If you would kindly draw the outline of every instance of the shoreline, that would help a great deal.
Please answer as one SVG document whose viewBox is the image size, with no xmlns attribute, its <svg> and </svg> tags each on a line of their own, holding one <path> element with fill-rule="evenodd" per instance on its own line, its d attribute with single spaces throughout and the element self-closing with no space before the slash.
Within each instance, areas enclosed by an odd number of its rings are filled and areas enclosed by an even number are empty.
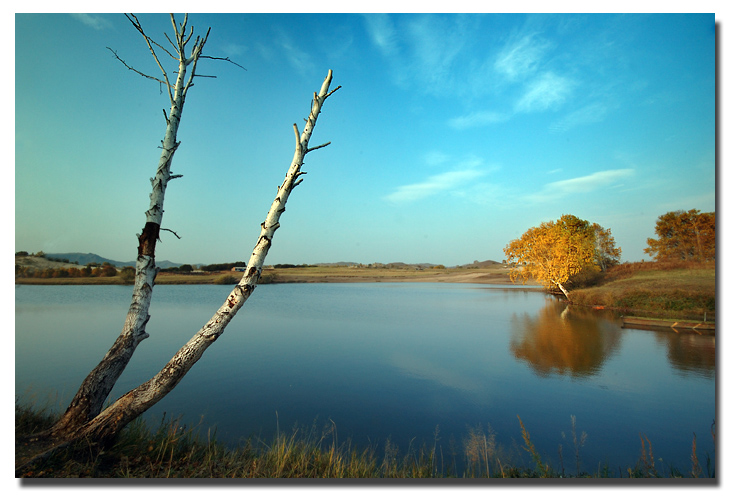
<svg viewBox="0 0 730 498">
<path fill-rule="evenodd" d="M 543 290 L 541 286 L 537 289 L 528 286 L 539 286 L 538 282 L 529 282 L 525 285 L 511 282 L 508 269 L 452 269 L 442 270 L 382 269 L 333 267 L 310 267 L 308 268 L 274 269 L 265 269 L 259 281 L 259 285 L 286 283 L 375 283 L 379 282 L 428 283 L 456 283 L 501 285 L 526 290 Z M 155 285 L 233 285 L 242 275 L 237 272 L 221 272 L 199 275 L 166 274 L 162 271 L 156 278 Z M 119 276 L 111 277 L 74 277 L 46 278 L 28 277 L 15 279 L 15 285 L 132 285 L 132 283 L 122 281 Z M 231 283 L 220 282 L 227 278 Z"/>
</svg>

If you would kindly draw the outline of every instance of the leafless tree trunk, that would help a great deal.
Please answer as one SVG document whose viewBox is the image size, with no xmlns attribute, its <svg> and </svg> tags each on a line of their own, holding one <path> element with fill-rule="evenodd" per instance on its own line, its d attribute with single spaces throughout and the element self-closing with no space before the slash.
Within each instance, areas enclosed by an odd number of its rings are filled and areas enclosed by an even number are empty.
<svg viewBox="0 0 730 498">
<path fill-rule="evenodd" d="M 325 99 L 341 87 L 328 91 L 333 74 L 330 70 L 322 85 L 320 92 L 314 94 L 313 104 L 304 131 L 300 134 L 295 123 L 294 130 L 296 139 L 294 156 L 283 183 L 278 189 L 265 221 L 261 225 L 261 232 L 252 252 L 245 274 L 210 320 L 191 338 L 153 378 L 122 396 L 94 419 L 83 427 L 82 435 L 96 439 L 103 439 L 115 434 L 124 426 L 155 404 L 173 389 L 196 362 L 200 359 L 207 348 L 220 337 L 227 325 L 244 304 L 256 287 L 260 275 L 275 232 L 280 227 L 279 220 L 291 192 L 303 180 L 299 177 L 304 174 L 301 169 L 305 155 L 313 150 L 327 146 L 330 142 L 310 149 L 308 143 Z"/>
<path fill-rule="evenodd" d="M 163 150 L 156 176 L 151 179 L 153 188 L 145 227 L 139 239 L 135 284 L 132 302 L 121 334 L 99 364 L 87 377 L 61 419 L 50 430 L 32 437 L 30 441 L 36 443 L 37 452 L 18 458 L 16 449 L 16 472 L 37 459 L 83 438 L 95 441 L 103 441 L 115 435 L 125 426 L 160 400 L 173 389 L 213 342 L 222 334 L 225 328 L 255 289 L 275 232 L 279 227 L 279 220 L 291 192 L 303 180 L 301 168 L 306 154 L 330 143 L 310 148 L 309 141 L 321 109 L 326 99 L 339 88 L 329 91 L 332 75 L 331 69 L 322 85 L 319 93 L 315 93 L 305 128 L 300 134 L 297 124 L 293 124 L 296 141 L 293 160 L 271 206 L 265 221 L 261 225 L 261 233 L 254 247 L 245 274 L 210 320 L 193 336 L 153 378 L 125 394 L 103 411 L 102 405 L 130 359 L 137 345 L 148 336 L 145 327 L 149 319 L 148 310 L 157 269 L 154 262 L 154 252 L 161 225 L 165 189 L 169 180 L 176 177 L 169 172 L 172 157 L 178 145 L 176 135 L 186 94 L 192 84 L 196 65 L 208 36 L 196 39 L 190 58 L 185 56 L 185 47 L 192 36 L 192 30 L 186 35 L 187 16 L 179 28 L 174 21 L 179 66 L 176 83 L 173 88 L 167 83 L 172 105 L 163 146 Z M 151 39 L 145 35 L 137 19 L 131 15 L 130 20 L 145 38 L 167 81 L 167 77 L 155 53 Z M 190 65 L 192 70 L 186 82 L 185 73 Z"/>
<path fill-rule="evenodd" d="M 210 31 L 202 38 L 195 39 L 190 55 L 186 55 L 186 48 L 193 34 L 192 26 L 188 32 L 186 15 L 182 24 L 178 25 L 171 14 L 171 19 L 174 30 L 173 54 L 147 36 L 135 16 L 129 14 L 128 18 L 144 38 L 163 75 L 163 79 L 146 76 L 159 82 L 166 87 L 171 104 L 170 112 L 166 119 L 166 130 L 162 145 L 162 152 L 154 178 L 150 179 L 152 186 L 149 209 L 145 212 L 146 220 L 142 233 L 138 235 L 139 244 L 132 301 L 122 331 L 103 359 L 86 377 L 66 411 L 50 432 L 54 435 L 59 435 L 71 428 L 87 422 L 100 413 L 102 406 L 119 377 L 127 365 L 138 344 L 149 336 L 145 329 L 150 317 L 149 310 L 155 278 L 159 269 L 155 265 L 155 246 L 159 236 L 163 213 L 164 197 L 168 182 L 177 176 L 171 174 L 170 169 L 174 153 L 179 145 L 177 134 L 186 96 L 195 76 L 195 69 Z M 173 84 L 169 81 L 168 76 L 155 51 L 156 46 L 177 60 L 177 77 Z M 128 68 L 142 74 L 127 65 L 117 57 Z"/>
</svg>

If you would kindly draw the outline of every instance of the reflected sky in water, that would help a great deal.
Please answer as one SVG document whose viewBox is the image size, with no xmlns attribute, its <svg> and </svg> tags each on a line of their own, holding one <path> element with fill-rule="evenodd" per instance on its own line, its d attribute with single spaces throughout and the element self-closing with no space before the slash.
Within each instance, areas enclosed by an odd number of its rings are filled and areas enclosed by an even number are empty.
<svg viewBox="0 0 730 498">
<path fill-rule="evenodd" d="M 188 424 L 215 424 L 218 438 L 235 444 L 253 434 L 268 438 L 280 428 L 334 421 L 340 439 L 383 447 L 387 437 L 405 451 L 413 439 L 432 445 L 437 425 L 444 454 L 459 446 L 469 427 L 490 427 L 505 448 L 521 444 L 519 414 L 543 456 L 557 465 L 559 444 L 570 454 L 571 414 L 576 416 L 578 430 L 589 434 L 582 452 L 583 470 L 595 470 L 599 462 L 615 465 L 634 465 L 640 454 L 639 431 L 652 441 L 655 457 L 688 469 L 693 432 L 697 434 L 698 454 L 715 453 L 709 430 L 715 416 L 715 337 L 622 329 L 616 316 L 578 308 L 568 308 L 553 298 L 527 289 L 465 284 L 368 284 L 281 284 L 260 286 L 224 333 L 176 388 L 145 416 L 156 421 L 165 413 L 182 414 Z M 130 286 L 16 286 L 16 394 L 22 399 L 52 399 L 59 408 L 64 408 L 85 376 L 98 362 L 120 332 L 131 297 Z M 150 378 L 210 317 L 228 294 L 228 286 L 159 286 L 155 288 L 148 339 L 142 342 L 111 395 L 116 397 Z"/>
</svg>

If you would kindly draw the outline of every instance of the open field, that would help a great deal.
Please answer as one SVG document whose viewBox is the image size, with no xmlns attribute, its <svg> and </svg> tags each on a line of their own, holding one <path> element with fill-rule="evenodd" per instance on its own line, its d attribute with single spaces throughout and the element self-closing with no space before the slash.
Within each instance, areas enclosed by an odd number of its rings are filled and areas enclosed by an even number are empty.
<svg viewBox="0 0 730 498">
<path fill-rule="evenodd" d="M 411 268 L 326 267 L 309 267 L 270 269 L 263 270 L 260 283 L 297 283 L 388 282 L 429 282 L 478 283 L 512 285 L 509 276 L 509 270 L 500 265 L 490 268 L 482 268 L 428 269 L 418 270 Z M 161 285 L 212 284 L 222 283 L 230 285 L 242 277 L 242 273 L 228 271 L 203 274 L 179 274 L 160 272 L 156 279 L 156 283 Z M 114 285 L 123 284 L 121 277 L 100 277 L 49 278 L 16 278 L 16 284 L 41 285 Z"/>
<path fill-rule="evenodd" d="M 315 282 L 434 282 L 469 283 L 510 284 L 509 270 L 499 265 L 489 268 L 480 268 L 470 269 L 466 268 L 440 269 L 433 268 L 418 270 L 411 268 L 324 267 L 312 267 L 265 270 L 263 274 L 267 280 L 276 283 Z"/>
</svg>

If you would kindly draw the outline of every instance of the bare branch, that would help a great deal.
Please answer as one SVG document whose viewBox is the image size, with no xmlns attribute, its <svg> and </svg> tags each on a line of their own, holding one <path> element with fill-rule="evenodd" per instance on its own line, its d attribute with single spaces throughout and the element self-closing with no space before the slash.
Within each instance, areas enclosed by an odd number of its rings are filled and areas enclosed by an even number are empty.
<svg viewBox="0 0 730 498">
<path fill-rule="evenodd" d="M 305 153 L 309 153 L 310 152 L 318 149 L 323 148 L 331 144 L 331 142 L 327 142 L 327 143 L 317 146 L 316 146 L 312 148 L 308 148 Z"/>
<path fill-rule="evenodd" d="M 191 53 L 191 58 L 188 62 L 192 62 L 192 67 L 190 75 L 187 83 L 183 91 L 184 95 L 192 85 L 193 87 L 192 82 L 196 74 L 197 63 L 202 52 L 203 48 L 207 41 L 211 28 L 209 27 L 204 38 L 198 38 L 195 43 L 193 49 Z"/>
<path fill-rule="evenodd" d="M 296 143 L 296 152 L 300 151 L 302 147 L 301 142 L 301 138 L 300 133 L 296 124 L 295 122 L 293 125 L 295 135 Z"/>
<path fill-rule="evenodd" d="M 161 231 L 168 231 L 172 233 L 174 235 L 179 239 L 181 239 L 181 237 L 174 231 L 170 229 L 164 228 L 160 228 Z"/>
<path fill-rule="evenodd" d="M 117 60 L 121 62 L 126 68 L 146 78 L 151 79 L 160 83 L 164 85 L 169 85 L 169 83 L 158 78 L 146 74 L 130 66 L 122 59 L 118 56 L 117 52 L 109 47 L 105 47 L 113 53 Z"/>
<path fill-rule="evenodd" d="M 229 62 L 247 71 L 247 69 L 241 65 L 233 61 L 228 57 L 223 58 L 221 57 L 205 56 L 201 55 L 200 58 L 216 60 L 220 60 Z"/>
<path fill-rule="evenodd" d="M 132 14 L 127 15 L 125 14 L 130 21 L 141 34 L 145 40 L 149 48 L 163 75 L 170 100 L 172 104 L 174 101 L 171 88 L 173 88 L 169 81 L 167 74 L 163 66 L 160 62 L 156 53 L 152 45 L 152 41 L 150 37 L 146 34 L 142 28 L 141 24 L 136 17 Z M 156 42 L 155 45 L 159 46 Z"/>
<path fill-rule="evenodd" d="M 328 98 L 328 97 L 341 88 L 341 85 L 340 85 L 333 90 L 328 93 L 324 96 L 324 99 Z"/>
</svg>

